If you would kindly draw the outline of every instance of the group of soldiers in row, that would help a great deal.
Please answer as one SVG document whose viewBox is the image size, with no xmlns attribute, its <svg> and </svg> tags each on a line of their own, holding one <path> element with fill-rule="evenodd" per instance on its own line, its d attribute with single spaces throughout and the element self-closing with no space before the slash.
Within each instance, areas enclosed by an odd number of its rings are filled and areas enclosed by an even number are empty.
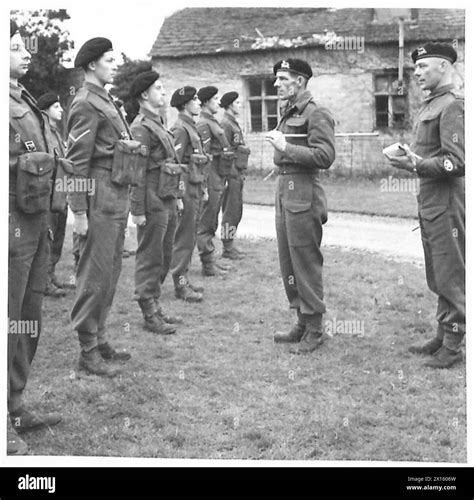
<svg viewBox="0 0 474 500">
<path fill-rule="evenodd" d="M 74 66 L 84 69 L 84 83 L 75 96 L 68 112 L 66 152 L 54 144 L 55 99 L 43 98 L 45 113 L 18 80 L 27 73 L 30 58 L 15 22 L 10 25 L 9 300 L 8 309 L 10 324 L 32 321 L 38 323 L 38 335 L 8 335 L 8 409 L 12 425 L 8 437 L 8 453 L 25 453 L 26 446 L 17 433 L 55 424 L 62 420 L 59 414 L 37 414 L 26 409 L 21 400 L 39 337 L 43 296 L 53 274 L 56 257 L 50 258 L 51 234 L 58 244 L 59 225 L 64 227 L 68 204 L 74 216 L 73 229 L 77 265 L 75 298 L 71 313 L 72 328 L 77 331 L 80 347 L 79 368 L 99 376 L 115 376 L 120 370 L 113 362 L 130 360 L 129 352 L 115 350 L 106 337 L 106 323 L 121 270 L 125 234 L 129 212 L 137 229 L 135 295 L 142 312 L 146 328 L 158 334 L 172 334 L 179 319 L 166 314 L 160 305 L 161 287 L 169 271 L 173 279 L 176 297 L 187 302 L 201 302 L 203 290 L 189 281 L 189 265 L 197 243 L 204 276 L 215 276 L 229 270 L 217 258 L 213 240 L 222 208 L 223 257 L 238 261 L 244 256 L 233 242 L 242 214 L 242 187 L 249 154 L 238 121 L 239 95 L 229 91 L 219 99 L 217 87 L 182 87 L 173 92 L 170 104 L 178 110 L 178 119 L 169 132 L 160 116 L 166 97 L 158 72 L 148 71 L 135 76 L 129 94 L 139 102 L 139 112 L 130 127 L 114 98 L 105 89 L 113 80 L 117 67 L 110 40 L 97 37 L 86 42 L 77 53 Z M 408 147 L 403 156 L 388 157 L 392 166 L 420 177 L 419 213 L 428 285 L 438 296 L 437 333 L 428 343 L 410 348 L 411 353 L 429 356 L 425 366 L 447 369 L 463 359 L 461 349 L 465 333 L 464 126 L 463 100 L 453 92 L 452 67 L 458 54 L 447 44 L 426 44 L 411 53 L 420 87 L 430 92 L 416 121 L 413 151 Z M 335 122 L 329 110 L 317 104 L 307 86 L 313 74 L 309 63 L 300 59 L 286 59 L 274 64 L 275 86 L 282 105 L 280 122 L 265 138 L 274 149 L 275 170 L 278 175 L 275 209 L 277 240 L 281 274 L 289 304 L 298 317 L 290 332 L 275 335 L 274 342 L 294 344 L 289 351 L 299 354 L 314 352 L 325 340 L 322 320 L 324 312 L 322 233 L 327 217 L 327 203 L 319 172 L 330 167 L 335 160 Z M 62 213 L 63 221 L 51 220 L 51 211 Z M 220 107 L 226 109 L 221 123 L 215 118 Z M 71 179 L 72 189 L 59 189 Z"/>
<path fill-rule="evenodd" d="M 161 287 L 168 273 L 172 276 L 176 297 L 186 302 L 202 302 L 204 289 L 189 281 L 189 269 L 194 249 L 198 246 L 204 277 L 223 276 L 232 268 L 218 258 L 213 239 L 217 232 L 219 215 L 222 210 L 222 258 L 239 262 L 245 254 L 235 246 L 234 239 L 242 214 L 242 191 L 249 155 L 239 123 L 240 101 L 238 92 L 228 92 L 219 97 L 217 88 L 183 86 L 172 93 L 170 105 L 178 110 L 177 122 L 168 131 L 162 117 L 166 94 L 158 72 L 148 71 L 138 74 L 131 84 L 130 97 L 138 101 L 140 111 L 129 126 L 119 103 L 105 89 L 113 81 L 117 68 L 110 40 L 99 37 L 87 41 L 76 54 L 75 67 L 84 69 L 84 83 L 72 101 L 67 118 L 67 145 L 63 142 L 58 126 L 63 112 L 58 96 L 48 93 L 35 100 L 18 81 L 27 71 L 30 59 L 17 26 L 11 22 L 10 143 L 10 248 L 9 271 L 9 321 L 35 321 L 41 324 L 42 295 L 63 296 L 67 287 L 75 288 L 75 298 L 71 313 L 72 326 L 78 333 L 80 347 L 79 368 L 91 374 L 112 377 L 121 371 L 113 362 L 130 360 L 130 352 L 115 350 L 106 337 L 106 322 L 112 303 L 121 269 L 127 223 L 130 212 L 137 229 L 137 245 L 135 265 L 135 297 L 143 314 L 145 328 L 155 333 L 165 335 L 174 333 L 182 318 L 164 313 L 160 303 Z M 39 337 L 39 335 L 9 335 L 8 410 L 15 430 L 21 432 L 58 423 L 62 418 L 56 414 L 36 414 L 23 407 L 22 396 Z M 76 261 L 74 282 L 61 284 L 54 273 L 64 241 L 68 206 L 73 212 L 73 251 Z M 9 433 L 9 453 L 24 452 L 23 441 L 13 431 Z M 224 111 L 221 123 L 215 116 L 222 107 Z"/>
</svg>

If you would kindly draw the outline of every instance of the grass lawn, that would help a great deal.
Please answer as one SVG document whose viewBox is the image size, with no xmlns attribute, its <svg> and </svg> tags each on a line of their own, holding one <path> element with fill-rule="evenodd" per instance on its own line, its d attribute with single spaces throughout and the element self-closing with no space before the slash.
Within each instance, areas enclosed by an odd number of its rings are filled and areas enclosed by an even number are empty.
<svg viewBox="0 0 474 500">
<path fill-rule="evenodd" d="M 466 414 L 464 365 L 445 371 L 433 371 L 422 366 L 422 358 L 407 353 L 408 345 L 430 338 L 434 330 L 435 297 L 427 290 L 423 269 L 367 254 L 325 247 L 326 321 L 359 321 L 359 333 L 336 331 L 318 352 L 303 356 L 290 354 L 287 346 L 274 344 L 272 338 L 275 331 L 287 331 L 293 322 L 279 276 L 276 242 L 240 240 L 239 245 L 249 256 L 225 278 L 201 278 L 196 257 L 191 275 L 196 283 L 206 283 L 205 303 L 187 305 L 174 299 L 169 277 L 165 283 L 163 304 L 167 310 L 185 316 L 177 334 L 164 338 L 143 330 L 138 305 L 132 300 L 134 258 L 126 258 L 109 322 L 110 339 L 116 347 L 129 349 L 133 356 L 120 377 L 105 379 L 77 372 L 78 341 L 68 322 L 73 294 L 61 300 L 45 299 L 44 329 L 30 377 L 26 399 L 33 407 L 61 411 L 65 420 L 55 428 L 26 435 L 33 454 L 194 458 L 420 461 L 466 462 Z M 57 272 L 64 279 L 72 273 L 71 233 Z M 135 247 L 132 233 L 126 247 Z"/>
<path fill-rule="evenodd" d="M 339 212 L 350 212 L 370 215 L 391 216 L 416 218 L 417 214 L 416 196 L 410 192 L 385 191 L 380 179 L 341 178 L 324 176 L 322 181 L 327 197 L 329 210 Z M 273 175 L 265 182 L 261 176 L 249 176 L 246 180 L 244 191 L 244 202 L 253 204 L 274 205 L 275 187 L 277 176 Z M 393 183 L 388 185 L 394 187 Z"/>
</svg>

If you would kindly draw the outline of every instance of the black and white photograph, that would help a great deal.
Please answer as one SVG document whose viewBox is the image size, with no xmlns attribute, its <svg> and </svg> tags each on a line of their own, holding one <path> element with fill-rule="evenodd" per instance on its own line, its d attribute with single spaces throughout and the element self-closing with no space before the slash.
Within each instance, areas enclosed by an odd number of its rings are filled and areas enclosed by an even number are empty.
<svg viewBox="0 0 474 500">
<path fill-rule="evenodd" d="M 2 226 L 8 282 L 2 286 L 8 329 L 4 372 L 7 376 L 5 464 L 14 457 L 61 458 L 73 466 L 77 457 L 100 459 L 149 459 L 156 466 L 176 458 L 191 466 L 195 461 L 282 464 L 468 464 L 468 400 L 466 390 L 465 151 L 465 35 L 466 9 L 449 3 L 413 8 L 393 2 L 380 7 L 324 6 L 313 3 L 200 3 L 189 0 L 170 4 L 141 0 L 131 4 L 64 1 L 55 8 L 10 6 L 9 132 L 8 223 Z M 456 489 L 447 477 L 438 488 Z"/>
</svg>

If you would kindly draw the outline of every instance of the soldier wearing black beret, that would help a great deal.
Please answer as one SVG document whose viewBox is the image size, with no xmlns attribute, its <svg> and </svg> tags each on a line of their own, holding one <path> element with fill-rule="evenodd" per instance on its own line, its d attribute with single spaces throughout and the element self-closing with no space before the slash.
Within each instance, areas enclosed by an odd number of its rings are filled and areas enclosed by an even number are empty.
<svg viewBox="0 0 474 500">
<path fill-rule="evenodd" d="M 144 325 L 147 330 L 163 335 L 175 333 L 176 329 L 173 323 L 181 323 L 181 318 L 165 314 L 160 303 L 161 295 L 161 286 L 170 268 L 174 238 L 178 221 L 178 215 L 183 209 L 184 182 L 180 164 L 173 142 L 173 136 L 165 126 L 160 113 L 166 103 L 166 92 L 157 72 L 147 71 L 136 76 L 132 83 L 130 92 L 139 102 L 139 112 L 132 123 L 131 128 L 134 138 L 142 143 L 147 151 L 146 171 L 139 184 L 131 188 L 131 204 L 132 222 L 137 225 L 137 239 L 138 243 L 135 265 L 135 295 L 144 318 Z"/>
<path fill-rule="evenodd" d="M 325 309 L 322 275 L 323 257 L 321 250 L 322 227 L 327 220 L 327 206 L 325 194 L 319 178 L 320 169 L 329 169 L 335 158 L 335 144 L 334 121 L 329 110 L 317 104 L 307 87 L 308 80 L 312 77 L 312 70 L 307 62 L 299 59 L 285 59 L 273 66 L 279 98 L 287 103 L 282 112 L 282 117 L 276 130 L 267 133 L 267 139 L 274 148 L 274 162 L 278 169 L 278 179 L 276 203 L 276 224 L 281 273 L 290 307 L 297 311 L 297 323 L 288 334 L 276 334 L 274 341 L 279 342 L 290 342 L 299 343 L 291 352 L 306 353 L 317 349 L 324 341 L 322 320 Z"/>
<path fill-rule="evenodd" d="M 415 64 L 414 75 L 423 91 L 429 92 L 419 111 L 415 126 L 415 138 L 406 155 L 399 157 L 389 157 L 392 166 L 406 170 L 419 177 L 420 185 L 418 196 L 418 213 L 425 258 L 426 275 L 428 287 L 438 296 L 437 318 L 438 326 L 435 336 L 424 345 L 410 347 L 409 352 L 430 356 L 424 365 L 433 368 L 448 368 L 464 359 L 461 348 L 465 333 L 465 161 L 464 138 L 464 99 L 455 92 L 453 81 L 453 64 L 457 59 L 457 52 L 450 44 L 429 42 L 416 48 L 412 53 L 412 59 Z"/>
<path fill-rule="evenodd" d="M 198 228 L 198 239 L 197 244 L 202 265 L 202 275 L 207 276 L 215 276 L 229 270 L 229 266 L 219 264 L 216 260 L 213 240 L 218 226 L 218 216 L 221 208 L 224 191 L 230 173 L 233 167 L 235 156 L 227 139 L 224 131 L 216 118 L 219 107 L 218 89 L 214 86 L 207 86 L 200 89 L 197 94 L 201 102 L 201 111 L 197 127 L 202 140 L 205 154 L 213 156 L 209 167 L 208 190 L 209 197 L 204 205 Z"/>
<path fill-rule="evenodd" d="M 230 91 L 222 95 L 221 99 L 220 100 L 220 106 L 225 109 L 233 103 L 239 98 L 239 96 L 238 92 L 234 91 Z"/>
<path fill-rule="evenodd" d="M 175 147 L 180 163 L 187 165 L 187 170 L 185 192 L 183 199 L 184 208 L 178 223 L 173 249 L 171 268 L 175 289 L 176 297 L 186 302 L 201 302 L 203 298 L 202 294 L 203 288 L 190 283 L 188 274 L 192 256 L 197 240 L 197 227 L 204 201 L 208 198 L 207 183 L 207 170 L 208 158 L 203 152 L 203 146 L 196 125 L 195 120 L 199 115 L 201 108 L 196 89 L 191 86 L 184 86 L 175 90 L 169 103 L 179 111 L 178 117 L 171 130 L 173 134 Z"/>
<path fill-rule="evenodd" d="M 60 207 L 53 202 L 50 219 L 50 227 L 53 234 L 53 238 L 50 244 L 50 262 L 48 270 L 48 280 L 45 294 L 54 298 L 58 298 L 65 295 L 65 288 L 74 288 L 74 283 L 60 283 L 55 274 L 55 268 L 60 259 L 64 242 L 68 209 L 65 193 L 60 194 L 63 201 Z M 59 158 L 65 158 L 66 154 L 66 146 L 59 128 L 63 114 L 63 109 L 58 95 L 51 92 L 47 92 L 38 98 L 37 102 L 38 106 L 48 118 L 53 136 L 53 141 L 55 149 Z M 58 191 L 63 187 L 59 184 Z M 55 173 L 55 183 L 57 178 Z M 54 197 L 58 194 L 55 192 Z"/>
<path fill-rule="evenodd" d="M 160 75 L 155 71 L 151 70 L 143 72 L 136 76 L 132 83 L 130 90 L 130 95 L 133 97 L 138 98 L 142 92 L 146 91 L 153 83 L 159 79 Z"/>
<path fill-rule="evenodd" d="M 112 42 L 109 39 L 101 37 L 97 37 L 89 40 L 82 45 L 77 54 L 74 63 L 74 68 L 85 68 L 89 63 L 98 59 L 106 53 L 113 50 Z"/>
<path fill-rule="evenodd" d="M 108 341 L 106 333 L 106 320 L 111 307 L 121 269 L 123 246 L 129 210 L 129 185 L 112 181 L 112 167 L 118 164 L 114 159 L 119 141 L 128 141 L 132 137 L 128 125 L 105 87 L 113 82 L 117 67 L 111 41 L 100 36 L 87 41 L 79 50 L 75 60 L 75 67 L 84 68 L 84 84 L 78 91 L 71 105 L 67 123 L 68 140 L 67 157 L 73 164 L 72 180 L 75 188 L 69 195 L 69 203 L 74 216 L 73 230 L 80 245 L 80 252 L 76 280 L 76 295 L 71 314 L 72 325 L 77 332 L 81 351 L 79 361 L 79 368 L 93 374 L 111 377 L 120 372 L 119 368 L 104 361 L 125 361 L 131 358 L 130 353 L 116 351 Z"/>
<path fill-rule="evenodd" d="M 37 105 L 39 109 L 43 111 L 48 109 L 52 105 L 60 100 L 58 95 L 54 93 L 50 92 L 47 92 L 39 97 L 37 101 Z"/>
<path fill-rule="evenodd" d="M 243 191 L 245 171 L 248 165 L 248 159 L 250 151 L 246 146 L 243 133 L 238 120 L 241 110 L 241 103 L 238 92 L 234 91 L 226 92 L 221 98 L 220 105 L 225 109 L 221 124 L 232 150 L 236 155 L 234 166 L 229 175 L 227 182 L 227 186 L 223 196 L 222 207 L 221 238 L 223 246 L 223 250 L 222 257 L 234 260 L 241 260 L 245 254 L 235 246 L 234 242 L 238 226 L 242 218 L 243 208 Z"/>
<path fill-rule="evenodd" d="M 50 185 L 55 165 L 53 144 L 48 122 L 37 106 L 36 101 L 19 81 L 27 73 L 31 59 L 15 22 L 10 20 L 9 148 L 9 197 L 8 278 L 8 338 L 7 399 L 9 422 L 7 430 L 7 455 L 22 455 L 28 452 L 27 444 L 16 434 L 58 424 L 61 415 L 32 413 L 24 404 L 23 395 L 42 330 L 42 310 L 44 291 L 46 286 L 49 251 L 49 238 L 48 233 L 51 190 Z"/>
<path fill-rule="evenodd" d="M 203 87 L 198 90 L 197 95 L 202 104 L 204 104 L 208 102 L 213 98 L 215 98 L 218 92 L 218 89 L 214 86 L 205 86 L 207 87 Z"/>
</svg>

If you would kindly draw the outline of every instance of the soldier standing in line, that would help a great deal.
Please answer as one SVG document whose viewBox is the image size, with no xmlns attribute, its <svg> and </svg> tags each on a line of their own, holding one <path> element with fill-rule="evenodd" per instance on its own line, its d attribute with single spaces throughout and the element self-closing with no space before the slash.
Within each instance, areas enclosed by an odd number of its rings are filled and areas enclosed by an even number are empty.
<svg viewBox="0 0 474 500">
<path fill-rule="evenodd" d="M 51 253 L 50 265 L 48 271 L 48 281 L 45 294 L 56 298 L 64 296 L 65 292 L 64 288 L 76 288 L 72 283 L 60 283 L 55 274 L 55 268 L 61 257 L 65 235 L 68 210 L 65 189 L 64 191 L 63 202 L 60 207 L 51 206 L 50 226 L 53 238 L 50 249 Z M 66 156 L 66 145 L 57 126 L 61 121 L 63 111 L 58 94 L 48 92 L 39 97 L 37 103 L 38 107 L 48 118 L 52 134 L 54 148 L 58 157 L 62 159 Z M 56 181 L 56 174 L 54 178 Z"/>
<path fill-rule="evenodd" d="M 243 188 L 250 150 L 246 147 L 242 130 L 237 120 L 240 113 L 241 103 L 237 92 L 233 91 L 225 94 L 221 97 L 220 106 L 225 110 L 221 125 L 232 150 L 236 155 L 235 161 L 227 182 L 227 186 L 224 193 L 222 205 L 222 213 L 221 236 L 223 247 L 222 257 L 234 260 L 241 260 L 245 254 L 235 246 L 234 241 L 238 226 L 242 218 L 243 206 Z"/>
<path fill-rule="evenodd" d="M 35 414 L 24 407 L 22 398 L 38 343 L 41 330 L 43 298 L 46 286 L 50 244 L 48 232 L 51 189 L 50 184 L 55 166 L 52 138 L 48 123 L 37 106 L 34 99 L 17 80 L 27 73 L 31 59 L 15 22 L 10 20 L 10 93 L 9 104 L 10 110 L 9 133 L 9 236 L 8 281 L 8 317 L 9 321 L 8 342 L 8 395 L 7 402 L 10 422 L 14 427 L 7 427 L 7 455 L 28 454 L 27 444 L 16 434 L 54 425 L 62 420 L 59 414 Z"/>
<path fill-rule="evenodd" d="M 188 272 L 197 239 L 197 227 L 204 200 L 208 197 L 206 182 L 208 158 L 203 152 L 202 143 L 194 119 L 200 112 L 200 105 L 195 87 L 185 86 L 173 92 L 170 104 L 179 111 L 178 119 L 172 128 L 175 147 L 179 162 L 187 165 L 188 170 L 186 174 L 185 193 L 183 200 L 184 207 L 179 220 L 174 242 L 171 269 L 171 273 L 173 277 L 176 297 L 188 302 L 201 302 L 203 288 L 189 283 Z"/>
<path fill-rule="evenodd" d="M 141 180 L 138 186 L 133 187 L 131 193 L 131 210 L 133 223 L 137 225 L 138 247 L 136 253 L 135 284 L 135 294 L 144 317 L 145 328 L 155 333 L 166 335 L 175 333 L 176 329 L 172 324 L 182 322 L 181 318 L 165 314 L 160 306 L 161 286 L 168 272 L 171 262 L 173 245 L 177 224 L 178 214 L 183 208 L 182 198 L 184 187 L 181 177 L 181 167 L 174 147 L 172 135 L 165 127 L 159 111 L 165 104 L 166 93 L 156 71 L 147 71 L 138 75 L 132 83 L 130 95 L 138 100 L 140 109 L 131 126 L 132 134 L 147 150 L 146 174 Z"/>
<path fill-rule="evenodd" d="M 113 377 L 120 371 L 118 367 L 105 363 L 105 361 L 127 361 L 131 356 L 128 352 L 117 352 L 107 341 L 106 322 L 112 304 L 121 270 L 124 236 L 129 210 L 129 185 L 132 181 L 128 176 L 129 155 L 124 151 L 135 146 L 130 140 L 129 128 L 104 86 L 113 81 L 117 66 L 110 40 L 99 37 L 88 40 L 78 51 L 74 65 L 83 68 L 85 81 L 72 102 L 67 124 L 68 136 L 67 158 L 73 162 L 73 173 L 74 191 L 69 194 L 70 207 L 74 215 L 74 228 L 81 246 L 77 270 L 76 295 L 71 314 L 73 328 L 77 331 L 81 350 L 78 367 L 92 374 Z"/>
<path fill-rule="evenodd" d="M 449 43 L 428 43 L 414 50 L 411 57 L 415 65 L 415 75 L 422 90 L 430 91 L 421 107 L 415 125 L 415 138 L 413 150 L 407 149 L 407 156 L 389 157 L 392 166 L 415 173 L 420 179 L 420 188 L 417 196 L 420 227 L 425 259 L 426 274 L 428 287 L 439 297 L 436 317 L 438 324 L 436 336 L 424 345 L 410 347 L 409 352 L 431 356 L 424 365 L 433 368 L 448 368 L 463 360 L 461 348 L 465 333 L 465 164 L 464 137 L 464 99 L 454 93 L 453 76 L 453 65 L 458 57 L 455 50 Z"/>
<path fill-rule="evenodd" d="M 235 153 L 231 151 L 231 147 L 225 135 L 224 131 L 215 117 L 219 108 L 218 89 L 212 85 L 200 89 L 197 94 L 202 108 L 197 127 L 203 143 L 204 152 L 212 157 L 209 168 L 208 187 L 208 199 L 204 204 L 198 227 L 198 238 L 197 243 L 202 265 L 202 272 L 204 276 L 215 276 L 220 274 L 224 271 L 228 271 L 230 267 L 217 263 L 215 257 L 215 249 L 213 241 L 218 225 L 218 218 L 222 202 L 223 194 L 235 157 Z"/>
<path fill-rule="evenodd" d="M 289 333 L 275 335 L 274 342 L 296 342 L 300 344 L 289 350 L 299 354 L 315 351 L 324 341 L 322 318 L 325 310 L 322 275 L 323 257 L 321 250 L 322 226 L 327 222 L 327 206 L 326 197 L 319 178 L 319 169 L 329 169 L 335 158 L 335 144 L 334 121 L 329 111 L 316 103 L 307 87 L 308 80 L 313 76 L 308 62 L 298 59 L 281 60 L 272 68 L 276 77 L 275 85 L 278 89 L 279 98 L 288 101 L 277 129 L 268 133 L 267 138 L 274 148 L 274 162 L 278 169 L 278 178 L 276 202 L 276 225 L 278 248 L 281 271 L 286 293 L 291 307 L 297 310 L 297 323 Z"/>
</svg>

